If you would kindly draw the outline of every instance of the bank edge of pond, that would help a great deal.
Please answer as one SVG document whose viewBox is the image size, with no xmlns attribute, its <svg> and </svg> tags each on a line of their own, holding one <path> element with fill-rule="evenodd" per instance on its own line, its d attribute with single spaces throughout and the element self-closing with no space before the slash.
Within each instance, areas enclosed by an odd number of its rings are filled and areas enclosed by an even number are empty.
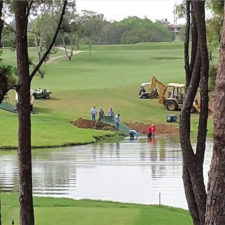
<svg viewBox="0 0 225 225">
<path fill-rule="evenodd" d="M 55 224 L 64 225 L 68 225 L 76 221 L 76 224 L 91 225 L 106 225 L 120 225 L 125 224 L 130 225 L 134 225 L 138 224 L 143 225 L 151 224 L 160 225 L 166 225 L 170 224 L 177 225 L 192 225 L 190 214 L 187 210 L 172 207 L 155 205 L 147 205 L 115 202 L 94 200 L 76 200 L 61 198 L 38 197 L 34 197 L 35 219 L 37 224 L 46 224 L 51 225 Z M 18 195 L 10 193 L 1 193 L 2 209 L 2 218 L 3 224 L 10 224 L 13 219 L 15 224 L 19 224 L 18 217 L 19 219 L 18 210 Z"/>
<path fill-rule="evenodd" d="M 98 136 L 93 136 L 93 140 L 92 141 L 82 142 L 73 142 L 63 143 L 60 145 L 48 145 L 38 146 L 32 145 L 32 149 L 38 149 L 53 148 L 68 147 L 84 145 L 97 143 L 102 142 L 111 141 L 109 142 L 114 142 L 121 141 L 125 136 L 120 132 L 113 132 L 109 134 L 107 131 L 107 134 L 105 134 Z M 17 150 L 18 147 L 16 146 L 0 146 L 0 151 L 3 150 L 5 151 L 10 150 Z"/>
</svg>

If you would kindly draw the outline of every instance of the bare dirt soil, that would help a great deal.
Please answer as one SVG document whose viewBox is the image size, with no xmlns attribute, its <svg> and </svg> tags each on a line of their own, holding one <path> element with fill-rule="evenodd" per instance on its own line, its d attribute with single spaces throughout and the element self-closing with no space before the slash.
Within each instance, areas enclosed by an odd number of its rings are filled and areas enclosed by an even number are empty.
<svg viewBox="0 0 225 225">
<path fill-rule="evenodd" d="M 161 124 L 155 124 L 156 132 L 156 134 L 178 134 L 179 132 L 179 128 L 174 126 L 175 125 L 167 124 L 169 125 Z M 148 129 L 151 124 L 137 123 L 127 123 L 127 125 L 133 129 L 137 130 L 138 132 L 143 134 L 147 134 L 148 130 Z"/>
<path fill-rule="evenodd" d="M 116 128 L 112 125 L 107 124 L 96 121 L 87 120 L 80 118 L 79 119 L 75 121 L 71 121 L 72 124 L 80 128 L 89 128 L 94 129 L 105 130 L 114 131 L 115 129 Z"/>
<path fill-rule="evenodd" d="M 52 63 L 58 60 L 59 59 L 66 58 L 66 56 L 64 55 L 61 56 L 51 57 L 47 62 L 46 64 Z M 76 55 L 81 53 L 84 51 L 73 51 L 73 54 Z M 56 47 L 59 49 L 64 51 L 65 49 L 62 47 Z"/>
<path fill-rule="evenodd" d="M 79 119 L 75 121 L 71 121 L 72 124 L 80 128 L 87 128 L 103 130 L 111 130 L 111 131 L 115 130 L 115 127 L 113 125 L 105 124 L 100 122 L 82 119 L 83 118 L 79 118 Z M 175 125 L 167 124 L 169 125 L 161 124 L 155 124 L 157 134 L 178 134 L 179 131 L 178 127 L 173 126 Z M 132 129 L 134 129 L 143 134 L 147 134 L 148 130 L 148 127 L 152 124 L 136 123 L 125 123 Z"/>
</svg>

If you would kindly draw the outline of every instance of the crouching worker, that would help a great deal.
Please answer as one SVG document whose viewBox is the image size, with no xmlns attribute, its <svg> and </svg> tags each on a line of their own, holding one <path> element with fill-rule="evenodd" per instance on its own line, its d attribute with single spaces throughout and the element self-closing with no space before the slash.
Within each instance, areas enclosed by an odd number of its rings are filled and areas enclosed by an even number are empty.
<svg viewBox="0 0 225 225">
<path fill-rule="evenodd" d="M 135 138 L 137 139 L 138 137 L 138 132 L 135 130 L 131 130 L 130 129 L 129 134 L 131 140 Z"/>
</svg>

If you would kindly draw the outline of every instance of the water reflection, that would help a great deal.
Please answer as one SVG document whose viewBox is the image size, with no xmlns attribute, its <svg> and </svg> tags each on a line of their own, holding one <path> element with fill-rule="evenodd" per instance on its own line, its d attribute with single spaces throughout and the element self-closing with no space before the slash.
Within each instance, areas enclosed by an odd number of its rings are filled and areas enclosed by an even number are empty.
<svg viewBox="0 0 225 225">
<path fill-rule="evenodd" d="M 157 204 L 159 192 L 161 192 L 162 203 L 168 205 L 187 208 L 183 189 L 182 176 L 182 158 L 179 143 L 177 137 L 155 137 L 150 140 L 144 138 L 136 140 L 125 140 L 119 143 L 106 143 L 57 149 L 35 150 L 33 153 L 33 178 L 34 194 L 43 196 L 66 197 L 77 199 L 85 198 L 117 201 L 124 202 L 130 202 L 150 204 Z M 5 155 L 0 157 L 0 191 L 18 191 L 18 167 L 16 154 Z M 204 169 L 206 177 L 210 162 L 212 143 L 208 140 Z"/>
</svg>

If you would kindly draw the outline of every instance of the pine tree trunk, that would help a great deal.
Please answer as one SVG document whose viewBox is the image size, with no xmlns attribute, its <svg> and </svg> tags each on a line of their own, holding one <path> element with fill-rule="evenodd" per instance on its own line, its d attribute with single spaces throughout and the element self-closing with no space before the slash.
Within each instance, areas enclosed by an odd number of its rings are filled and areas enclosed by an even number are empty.
<svg viewBox="0 0 225 225">
<path fill-rule="evenodd" d="M 186 92 L 182 110 L 180 116 L 180 140 L 183 157 L 183 177 L 184 187 L 190 213 L 195 225 L 203 225 L 205 220 L 206 200 L 206 193 L 203 174 L 203 167 L 207 129 L 208 107 L 208 55 L 206 37 L 205 14 L 205 2 L 201 1 L 191 0 L 191 11 L 190 9 L 188 0 L 187 0 L 188 24 L 186 28 L 185 57 L 186 83 Z M 201 107 L 199 118 L 198 134 L 196 150 L 194 151 L 191 141 L 190 134 L 191 113 L 194 100 L 199 87 L 200 87 Z M 192 19 L 192 48 L 191 59 L 189 63 L 189 44 L 190 12 Z"/>
<path fill-rule="evenodd" d="M 31 128 L 30 105 L 30 79 L 29 70 L 27 42 L 27 1 L 15 1 L 16 38 L 17 63 L 18 71 L 18 119 L 19 123 L 18 138 L 18 147 L 19 169 L 19 192 L 20 214 L 20 225 L 33 225 L 34 223 L 33 201 L 32 194 L 32 176 L 31 153 Z"/>
<path fill-rule="evenodd" d="M 207 202 L 206 217 L 206 221 L 205 225 L 224 225 L 225 223 L 225 170 L 225 20 L 223 23 L 221 42 L 219 63 L 217 77 L 216 81 L 215 96 L 215 102 L 214 125 L 214 139 L 213 154 L 209 176 L 209 180 Z"/>
<path fill-rule="evenodd" d="M 64 34 L 62 34 L 62 39 L 63 45 L 65 52 L 65 54 L 68 60 L 71 61 L 72 59 L 73 53 L 73 49 L 71 46 L 71 50 L 67 50 L 67 48 L 65 40 Z M 71 45 L 71 40 L 70 42 L 70 47 Z M 69 53 L 70 51 L 70 55 Z"/>
</svg>

